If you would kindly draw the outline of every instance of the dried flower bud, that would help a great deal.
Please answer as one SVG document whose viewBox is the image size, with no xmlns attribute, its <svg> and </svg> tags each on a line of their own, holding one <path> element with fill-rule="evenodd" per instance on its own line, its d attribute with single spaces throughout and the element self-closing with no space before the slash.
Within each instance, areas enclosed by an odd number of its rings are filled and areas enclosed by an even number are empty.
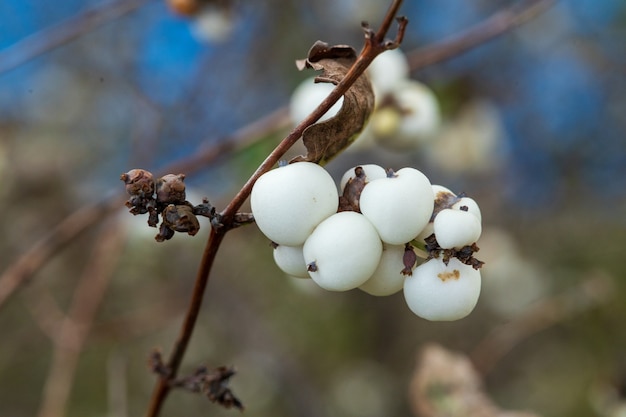
<svg viewBox="0 0 626 417">
<path fill-rule="evenodd" d="M 140 169 L 134 169 L 126 173 L 121 175 L 120 179 L 126 183 L 125 188 L 130 197 L 126 204 L 132 214 L 144 214 L 150 211 L 151 207 L 155 205 L 154 199 L 155 183 L 152 173 L 148 171 Z"/>
<path fill-rule="evenodd" d="M 155 240 L 158 242 L 162 242 L 170 239 L 174 236 L 175 232 L 175 231 L 171 229 L 163 222 L 160 226 L 159 229 L 159 233 L 155 236 Z"/>
<path fill-rule="evenodd" d="M 128 172 L 121 175 L 120 179 L 125 182 L 127 193 L 131 196 L 150 197 L 154 194 L 155 186 L 153 175 L 148 171 L 141 169 L 133 169 Z"/>
<path fill-rule="evenodd" d="M 174 231 L 187 233 L 192 236 L 198 232 L 200 227 L 197 217 L 193 213 L 193 207 L 186 205 L 177 205 L 169 204 L 164 210 L 162 214 L 163 220 L 163 224 Z"/>
<path fill-rule="evenodd" d="M 180 204 L 185 202 L 186 197 L 184 180 L 185 176 L 184 174 L 167 174 L 157 180 L 156 186 L 157 202 L 167 204 Z"/>
</svg>

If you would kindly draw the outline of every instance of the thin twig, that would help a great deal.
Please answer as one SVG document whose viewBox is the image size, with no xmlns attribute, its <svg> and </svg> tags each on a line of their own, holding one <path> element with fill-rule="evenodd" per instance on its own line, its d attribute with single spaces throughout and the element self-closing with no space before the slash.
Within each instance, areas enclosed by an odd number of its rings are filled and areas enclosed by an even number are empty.
<svg viewBox="0 0 626 417">
<path fill-rule="evenodd" d="M 79 13 L 55 25 L 46 28 L 30 36 L 25 38 L 0 52 L 0 75 L 13 69 L 47 52 L 65 44 L 87 32 L 129 13 L 144 5 L 149 0 L 116 0 L 100 4 Z"/>
<path fill-rule="evenodd" d="M 86 340 L 94 318 L 103 298 L 121 251 L 125 232 L 120 224 L 109 224 L 102 232 L 89 261 L 85 267 L 82 277 L 73 294 L 71 305 L 67 314 L 60 325 L 59 331 L 53 340 L 54 350 L 51 366 L 44 387 L 43 399 L 38 413 L 38 417 L 64 417 L 67 403 L 70 395 L 78 359 Z"/>
<path fill-rule="evenodd" d="M 4 271 L 0 278 L 0 309 L 19 286 L 23 284 L 60 250 L 68 244 L 89 227 L 104 219 L 108 213 L 119 210 L 123 205 L 124 199 L 117 196 L 99 204 L 85 206 L 68 216 L 53 228 L 47 235 L 42 238 Z"/>
<path fill-rule="evenodd" d="M 335 103 L 365 71 L 374 58 L 391 46 L 385 39 L 386 33 L 379 32 L 374 35 L 370 32 L 366 32 L 366 41 L 365 46 L 350 69 L 325 100 L 289 134 L 288 134 L 261 164 L 228 205 L 221 213 L 221 220 L 222 226 L 212 228 L 201 261 L 187 313 L 172 352 L 166 365 L 168 372 L 168 376 L 161 376 L 158 380 L 150 402 L 146 416 L 151 417 L 157 416 L 171 388 L 171 381 L 175 379 L 193 332 L 205 291 L 216 255 L 226 233 L 234 227 L 235 214 L 248 197 L 256 180 L 263 174 L 271 169 L 278 161 L 295 143 L 299 139 L 306 128 L 312 125 L 330 109 Z M 403 0 L 394 0 L 385 17 L 384 22 L 390 22 L 396 15 Z M 395 42 L 401 42 L 406 20 L 399 22 L 398 36 Z"/>
</svg>

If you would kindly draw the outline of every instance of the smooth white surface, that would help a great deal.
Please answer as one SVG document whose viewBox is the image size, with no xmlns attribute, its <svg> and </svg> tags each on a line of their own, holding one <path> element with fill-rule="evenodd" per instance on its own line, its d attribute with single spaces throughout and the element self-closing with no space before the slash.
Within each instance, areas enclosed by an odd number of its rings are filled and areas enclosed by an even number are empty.
<svg viewBox="0 0 626 417">
<path fill-rule="evenodd" d="M 312 279 L 322 288 L 333 291 L 344 291 L 357 288 L 370 278 L 378 266 L 382 253 L 382 243 L 375 229 L 363 215 L 355 212 L 341 212 L 333 215 L 321 223 L 313 232 L 306 241 L 303 248 L 304 258 L 307 265 L 314 263 L 317 270 L 308 272 Z"/>
<path fill-rule="evenodd" d="M 261 176 L 255 184 L 251 193 L 251 206 L 255 221 L 260 230 L 271 240 L 281 245 L 294 246 L 302 245 L 306 239 L 317 225 L 323 220 L 336 212 L 338 205 L 338 195 L 335 183 L 330 175 L 325 169 L 316 164 L 308 162 L 298 162 L 274 169 Z"/>
</svg>

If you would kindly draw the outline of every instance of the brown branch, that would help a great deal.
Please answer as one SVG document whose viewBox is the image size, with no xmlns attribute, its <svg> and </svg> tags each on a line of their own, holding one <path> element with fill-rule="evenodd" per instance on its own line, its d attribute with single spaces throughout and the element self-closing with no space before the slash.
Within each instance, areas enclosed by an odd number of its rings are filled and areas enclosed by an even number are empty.
<svg viewBox="0 0 626 417">
<path fill-rule="evenodd" d="M 0 52 L 0 75 L 13 69 L 47 52 L 65 44 L 90 31 L 106 23 L 116 19 L 133 11 L 145 4 L 149 0 L 116 0 L 100 4 L 79 13 L 55 25 L 46 28 L 30 36 L 25 38 Z"/>
<path fill-rule="evenodd" d="M 146 416 L 157 416 L 163 403 L 171 388 L 170 383 L 176 376 L 194 328 L 202 302 L 205 289 L 208 283 L 209 273 L 221 243 L 225 235 L 225 229 L 218 230 L 212 227 L 208 242 L 205 248 L 197 275 L 188 309 L 173 350 L 166 365 L 169 372 L 168 376 L 159 378 L 153 393 Z"/>
<path fill-rule="evenodd" d="M 408 21 L 400 19 L 399 24 L 398 36 L 395 43 L 390 43 L 385 40 L 386 33 L 379 32 L 375 34 L 366 29 L 366 41 L 363 49 L 350 69 L 345 76 L 335 87 L 326 99 L 290 133 L 285 137 L 256 170 L 226 208 L 221 212 L 221 227 L 213 227 L 206 245 L 197 275 L 188 311 L 173 350 L 166 365 L 169 375 L 159 377 L 146 416 L 151 417 L 157 416 L 171 388 L 171 382 L 175 379 L 190 339 L 192 335 L 215 258 L 218 250 L 227 232 L 235 227 L 235 215 L 240 207 L 249 196 L 255 182 L 260 176 L 271 169 L 302 135 L 305 129 L 313 124 L 329 110 L 335 103 L 365 71 L 367 67 L 379 54 L 392 47 L 397 47 L 397 42 L 401 41 L 403 32 Z M 394 0 L 385 17 L 384 22 L 389 22 L 395 17 L 403 0 Z"/>
<path fill-rule="evenodd" d="M 407 58 L 412 72 L 460 55 L 465 52 L 508 32 L 537 16 L 554 4 L 558 0 L 528 0 L 516 6 L 498 12 L 476 25 L 443 41 L 407 53 Z"/>
<path fill-rule="evenodd" d="M 80 354 L 83 348 L 96 313 L 102 301 L 121 251 L 123 240 L 125 236 L 124 231 L 120 226 L 111 224 L 104 228 L 92 253 L 91 257 L 84 270 L 83 275 L 73 294 L 71 305 L 67 314 L 62 321 L 57 334 L 53 339 L 54 351 L 50 368 L 44 387 L 43 399 L 38 413 L 38 417 L 60 417 L 65 415 L 66 404 L 71 392 L 72 383 Z"/>
</svg>

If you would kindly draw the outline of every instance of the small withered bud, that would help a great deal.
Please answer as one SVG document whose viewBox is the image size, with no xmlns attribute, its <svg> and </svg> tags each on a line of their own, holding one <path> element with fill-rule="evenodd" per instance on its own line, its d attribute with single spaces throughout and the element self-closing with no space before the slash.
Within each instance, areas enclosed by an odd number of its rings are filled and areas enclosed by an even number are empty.
<svg viewBox="0 0 626 417">
<path fill-rule="evenodd" d="M 406 244 L 405 249 L 403 256 L 403 261 L 404 269 L 400 272 L 405 276 L 411 276 L 413 268 L 417 261 L 417 256 L 413 249 L 412 245 Z"/>
<path fill-rule="evenodd" d="M 339 199 L 339 212 L 344 211 L 351 211 L 360 212 L 360 196 L 367 182 L 367 178 L 364 170 L 361 166 L 357 166 L 354 171 L 356 176 L 350 178 L 344 187 L 343 192 Z"/>
<path fill-rule="evenodd" d="M 156 198 L 158 203 L 169 204 L 181 204 L 186 200 L 185 183 L 184 185 L 185 174 L 167 174 L 157 180 L 156 185 Z"/>
<path fill-rule="evenodd" d="M 175 231 L 171 229 L 163 222 L 160 226 L 159 229 L 159 233 L 155 236 L 155 240 L 158 242 L 162 242 L 170 239 L 174 236 L 175 232 Z"/>
<path fill-rule="evenodd" d="M 130 197 L 128 201 L 124 204 L 129 208 L 131 213 L 135 215 L 140 214 L 144 214 L 150 211 L 155 205 L 154 197 L 155 183 L 152 173 L 142 169 L 133 169 L 126 173 L 121 175 L 120 178 L 125 184 L 126 191 Z"/>
<path fill-rule="evenodd" d="M 307 265 L 307 271 L 310 272 L 317 272 L 318 270 L 318 268 L 315 262 L 312 262 Z"/>
<path fill-rule="evenodd" d="M 131 196 L 138 196 L 142 197 L 151 196 L 154 194 L 155 186 L 155 181 L 151 172 L 141 169 L 133 169 L 123 174 L 119 177 L 127 185 L 125 186 L 127 193 Z"/>
<path fill-rule="evenodd" d="M 174 231 L 187 233 L 192 236 L 196 234 L 199 231 L 200 227 L 197 217 L 193 214 L 193 207 L 186 205 L 179 205 L 169 204 L 164 210 L 162 214 L 163 224 Z"/>
</svg>

